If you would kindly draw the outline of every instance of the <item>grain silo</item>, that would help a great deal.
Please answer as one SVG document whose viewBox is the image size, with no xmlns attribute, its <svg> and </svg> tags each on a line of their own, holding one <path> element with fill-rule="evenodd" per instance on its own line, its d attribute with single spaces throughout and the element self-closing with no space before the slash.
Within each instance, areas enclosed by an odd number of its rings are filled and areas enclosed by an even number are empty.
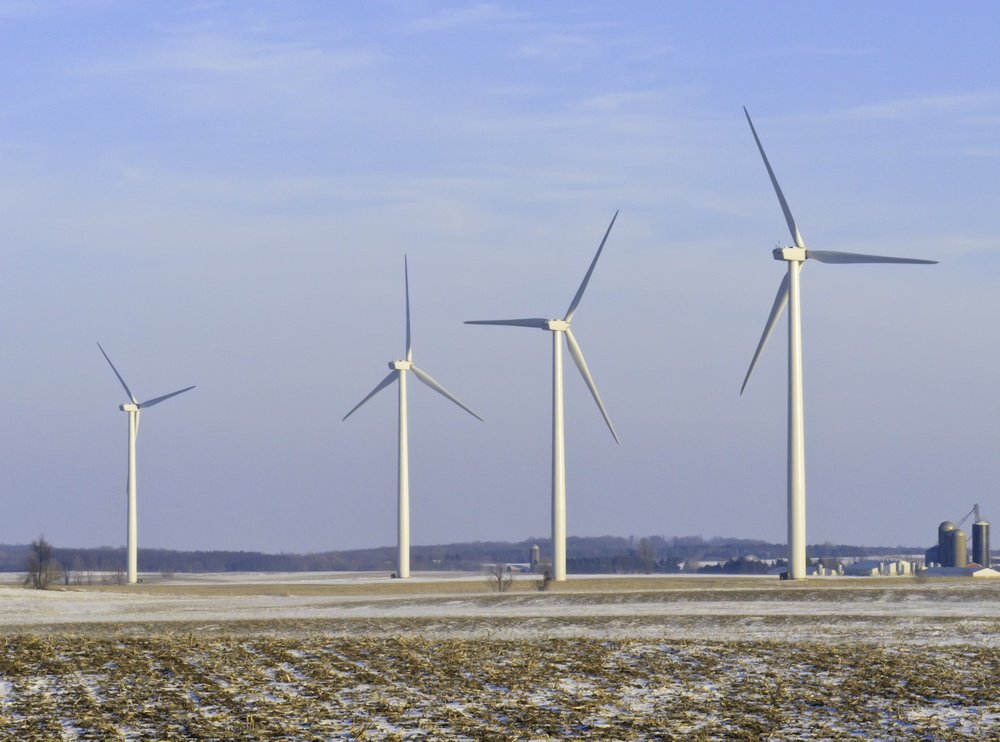
<svg viewBox="0 0 1000 742">
<path fill-rule="evenodd" d="M 939 525 L 938 534 L 937 560 L 941 565 L 946 567 L 955 566 L 952 562 L 954 534 L 956 529 L 955 524 L 950 521 L 945 521 Z"/>
<path fill-rule="evenodd" d="M 977 517 L 972 527 L 972 561 L 983 567 L 991 567 L 991 562 L 989 536 L 989 522 Z"/>
<path fill-rule="evenodd" d="M 965 532 L 956 527 L 952 533 L 951 541 L 952 549 L 949 566 L 954 567 L 966 567 L 968 560 L 967 545 Z"/>
</svg>

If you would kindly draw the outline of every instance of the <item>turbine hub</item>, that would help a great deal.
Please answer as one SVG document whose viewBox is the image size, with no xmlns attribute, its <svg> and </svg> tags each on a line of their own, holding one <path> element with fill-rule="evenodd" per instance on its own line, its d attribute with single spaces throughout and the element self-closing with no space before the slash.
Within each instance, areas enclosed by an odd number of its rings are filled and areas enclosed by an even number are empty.
<svg viewBox="0 0 1000 742">
<path fill-rule="evenodd" d="M 794 247 L 786 247 L 782 248 L 775 248 L 772 253 L 775 260 L 781 261 L 798 262 L 802 262 L 806 260 L 807 256 L 807 252 L 804 248 Z"/>
<path fill-rule="evenodd" d="M 404 360 L 396 360 L 388 364 L 389 370 L 410 370 L 412 367 L 412 362 Z"/>
<path fill-rule="evenodd" d="M 565 331 L 569 329 L 570 323 L 564 320 L 558 319 L 552 319 L 547 321 L 546 326 L 549 331 Z"/>
</svg>

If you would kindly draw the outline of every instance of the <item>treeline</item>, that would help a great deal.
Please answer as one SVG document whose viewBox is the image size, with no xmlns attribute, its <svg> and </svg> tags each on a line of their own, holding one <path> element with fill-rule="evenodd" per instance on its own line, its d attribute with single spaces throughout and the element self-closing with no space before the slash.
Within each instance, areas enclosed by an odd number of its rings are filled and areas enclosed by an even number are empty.
<svg viewBox="0 0 1000 742">
<path fill-rule="evenodd" d="M 784 558 L 788 549 L 785 545 L 747 539 L 649 536 L 645 538 L 602 536 L 567 538 L 567 571 L 571 573 L 666 573 L 697 569 L 704 571 L 728 567 L 727 571 L 760 569 L 762 563 Z M 395 546 L 301 554 L 286 553 L 276 554 L 248 551 L 179 551 L 163 549 L 138 549 L 140 571 L 167 573 L 317 571 L 394 571 L 396 564 Z M 543 562 L 550 557 L 549 539 L 528 539 L 520 542 L 474 542 L 411 547 L 411 568 L 415 570 L 477 570 L 487 563 L 530 563 L 533 545 L 539 545 Z M 124 547 L 68 548 L 53 544 L 53 557 L 65 571 L 108 573 L 124 569 L 126 557 Z M 809 546 L 809 557 L 875 556 L 924 552 L 920 547 L 871 547 L 824 544 Z M 0 545 L 0 572 L 23 572 L 29 553 L 29 545 Z"/>
<path fill-rule="evenodd" d="M 785 567 L 787 563 L 785 559 L 761 560 L 752 556 L 731 558 L 724 561 L 703 563 L 697 560 L 662 559 L 651 561 L 642 559 L 637 552 L 627 555 L 620 555 L 609 559 L 590 558 L 575 560 L 568 560 L 567 569 L 568 573 L 585 574 L 673 574 L 686 573 L 709 574 L 765 574 L 775 568 Z"/>
</svg>

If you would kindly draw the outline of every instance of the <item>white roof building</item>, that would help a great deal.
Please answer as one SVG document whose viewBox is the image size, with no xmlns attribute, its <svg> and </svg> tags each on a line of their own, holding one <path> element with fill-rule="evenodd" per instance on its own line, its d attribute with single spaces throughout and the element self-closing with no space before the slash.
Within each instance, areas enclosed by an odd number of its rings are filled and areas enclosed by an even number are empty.
<svg viewBox="0 0 1000 742">
<path fill-rule="evenodd" d="M 843 574 L 847 576 L 906 576 L 912 574 L 912 563 L 906 560 L 896 559 L 885 559 L 881 560 L 871 559 L 844 565 Z"/>
<path fill-rule="evenodd" d="M 989 568 L 975 566 L 971 567 L 934 567 L 923 570 L 920 574 L 929 577 L 959 577 L 982 578 L 1000 578 L 1000 571 Z"/>
</svg>

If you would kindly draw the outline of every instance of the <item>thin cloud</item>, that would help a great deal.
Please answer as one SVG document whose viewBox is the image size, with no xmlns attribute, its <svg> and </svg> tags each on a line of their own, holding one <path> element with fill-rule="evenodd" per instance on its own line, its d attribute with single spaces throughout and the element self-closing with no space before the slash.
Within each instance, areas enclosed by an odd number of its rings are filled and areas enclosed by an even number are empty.
<svg viewBox="0 0 1000 742">
<path fill-rule="evenodd" d="M 654 91 L 625 91 L 592 96 L 581 103 L 580 108 L 598 111 L 620 111 L 624 109 L 629 110 L 658 102 L 661 98 L 660 94 Z"/>
<path fill-rule="evenodd" d="M 509 21 L 525 17 L 526 15 L 503 10 L 492 4 L 479 4 L 471 7 L 454 8 L 444 12 L 424 17 L 408 24 L 406 30 L 415 33 L 423 33 L 450 30 L 462 27 Z"/>
<path fill-rule="evenodd" d="M 278 74 L 287 75 L 298 71 L 312 76 L 346 71 L 369 66 L 383 58 L 382 54 L 369 49 L 345 49 L 330 51 L 302 43 L 254 42 L 228 36 L 206 34 L 175 39 L 160 48 L 138 56 L 92 65 L 81 70 L 84 75 L 105 76 L 177 72 L 219 76 L 237 76 Z"/>
<path fill-rule="evenodd" d="M 570 58 L 591 57 L 598 54 L 603 46 L 588 36 L 569 34 L 551 34 L 537 39 L 520 47 L 517 53 L 520 57 L 531 58 L 563 59 Z"/>
<path fill-rule="evenodd" d="M 777 45 L 771 48 L 757 51 L 752 55 L 759 58 L 781 56 L 801 57 L 806 55 L 817 57 L 858 57 L 871 55 L 875 52 L 871 48 L 853 47 L 819 47 L 801 46 L 793 47 Z"/>
<path fill-rule="evenodd" d="M 952 95 L 933 95 L 899 99 L 843 109 L 833 114 L 839 119 L 858 121 L 885 120 L 909 120 L 930 116 L 963 114 L 987 108 L 995 107 L 1000 101 L 998 94 L 992 92 Z"/>
<path fill-rule="evenodd" d="M 375 47 L 326 48 L 312 42 L 248 38 L 233 34 L 199 32 L 192 34 L 174 34 L 150 44 L 147 50 L 130 52 L 83 67 L 70 69 L 69 74 L 105 89 L 114 83 L 137 89 L 138 97 L 148 100 L 172 117 L 188 118 L 209 114 L 224 117 L 235 110 L 254 111 L 259 115 L 289 123 L 321 120 L 335 110 L 359 111 L 365 108 L 350 101 L 363 101 L 370 88 L 356 84 L 360 74 L 370 79 L 369 71 L 377 68 L 388 57 Z"/>
<path fill-rule="evenodd" d="M 575 23 L 539 26 L 532 37 L 526 38 L 515 51 L 515 56 L 527 59 L 574 63 L 594 60 L 603 56 L 611 63 L 617 64 L 623 61 L 651 60 L 672 52 L 660 44 L 651 49 L 640 49 L 642 43 L 634 34 L 628 33 L 623 25 L 617 22 L 582 22 Z"/>
</svg>

